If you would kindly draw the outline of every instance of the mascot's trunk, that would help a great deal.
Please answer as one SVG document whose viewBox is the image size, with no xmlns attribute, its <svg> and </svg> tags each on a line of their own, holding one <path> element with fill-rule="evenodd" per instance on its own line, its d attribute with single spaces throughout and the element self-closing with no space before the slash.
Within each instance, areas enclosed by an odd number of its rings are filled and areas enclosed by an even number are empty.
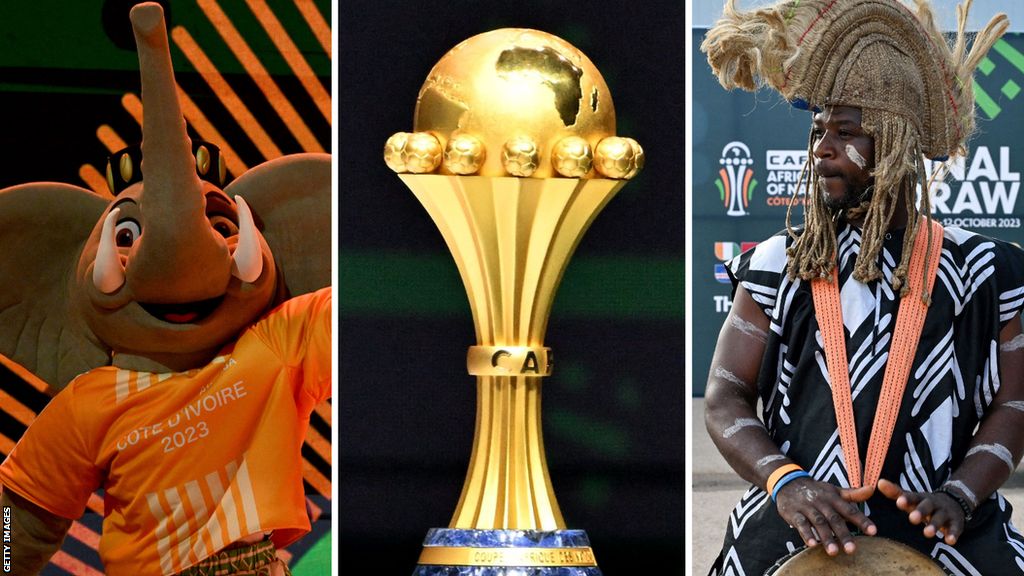
<svg viewBox="0 0 1024 576">
<path fill-rule="evenodd" d="M 140 62 L 144 110 L 142 151 L 144 180 L 140 206 L 144 218 L 142 233 L 126 271 L 128 284 L 138 300 L 152 302 L 190 302 L 222 295 L 230 279 L 231 262 L 227 244 L 211 227 L 205 213 L 206 204 L 177 96 L 162 10 L 156 3 L 135 6 L 131 13 Z"/>
</svg>

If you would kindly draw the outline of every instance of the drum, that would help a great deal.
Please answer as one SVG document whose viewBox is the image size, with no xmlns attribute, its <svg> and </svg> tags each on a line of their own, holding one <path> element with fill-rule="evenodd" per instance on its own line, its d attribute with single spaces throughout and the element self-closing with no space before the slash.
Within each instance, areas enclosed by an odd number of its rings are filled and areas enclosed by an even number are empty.
<svg viewBox="0 0 1024 576">
<path fill-rule="evenodd" d="M 831 558 L 820 545 L 812 548 L 802 548 L 783 558 L 774 566 L 765 572 L 765 576 L 900 576 L 906 575 L 925 576 L 945 576 L 950 574 L 929 557 L 907 546 L 890 539 L 860 535 L 854 537 L 856 552 L 850 555 L 843 553 Z"/>
</svg>

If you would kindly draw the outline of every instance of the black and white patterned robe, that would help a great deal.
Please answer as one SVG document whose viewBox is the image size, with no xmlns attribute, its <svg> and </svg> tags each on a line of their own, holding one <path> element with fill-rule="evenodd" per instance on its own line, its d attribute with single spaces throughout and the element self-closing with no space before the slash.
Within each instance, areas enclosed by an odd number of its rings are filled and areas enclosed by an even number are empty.
<svg viewBox="0 0 1024 576">
<path fill-rule="evenodd" d="M 1024 307 L 1024 253 L 1012 245 L 956 228 L 946 228 L 933 295 L 881 477 L 897 482 L 906 491 L 934 491 L 964 459 L 974 430 L 990 406 L 999 387 L 998 332 Z M 792 240 L 782 232 L 733 259 L 728 266 L 734 282 L 743 286 L 771 320 L 768 342 L 757 382 L 765 426 L 781 450 L 818 480 L 845 487 L 850 485 L 838 434 L 821 335 L 816 321 L 809 283 L 787 278 L 785 249 Z M 899 302 L 890 282 L 902 252 L 903 231 L 888 234 L 880 258 L 884 279 L 864 285 L 851 277 L 860 246 L 860 230 L 845 224 L 838 229 L 840 293 L 859 449 L 863 460 L 880 391 Z M 954 548 L 937 538 L 927 539 L 892 502 L 876 491 L 864 508 L 883 536 L 898 540 L 932 556 L 952 574 L 1024 574 L 1024 538 L 1011 523 L 1011 505 L 998 493 L 980 504 L 974 518 Z M 798 533 L 783 521 L 763 487 L 751 486 L 731 513 L 723 550 L 710 574 L 759 576 L 783 556 L 803 545 Z"/>
</svg>

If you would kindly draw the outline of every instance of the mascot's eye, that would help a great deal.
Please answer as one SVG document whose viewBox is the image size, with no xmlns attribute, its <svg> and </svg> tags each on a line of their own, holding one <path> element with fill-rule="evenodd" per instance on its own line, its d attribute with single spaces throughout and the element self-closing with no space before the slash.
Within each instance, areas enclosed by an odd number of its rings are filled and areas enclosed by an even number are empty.
<svg viewBox="0 0 1024 576">
<path fill-rule="evenodd" d="M 141 235 L 141 229 L 137 221 L 130 219 L 126 219 L 117 223 L 115 230 L 115 242 L 118 247 L 131 247 L 135 240 Z"/>
<path fill-rule="evenodd" d="M 218 215 L 212 215 L 209 217 L 212 228 L 225 238 L 238 234 L 238 228 L 236 224 L 227 217 Z"/>
</svg>

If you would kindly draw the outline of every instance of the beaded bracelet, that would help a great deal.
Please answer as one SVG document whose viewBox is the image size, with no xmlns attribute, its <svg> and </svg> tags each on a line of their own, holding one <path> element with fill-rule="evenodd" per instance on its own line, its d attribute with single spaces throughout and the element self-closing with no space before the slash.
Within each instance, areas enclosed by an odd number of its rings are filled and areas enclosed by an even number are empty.
<svg viewBox="0 0 1024 576">
<path fill-rule="evenodd" d="M 942 486 L 935 491 L 940 492 L 947 495 L 957 503 L 963 511 L 965 524 L 971 521 L 973 515 L 973 511 L 964 497 L 954 492 L 947 486 Z"/>
<path fill-rule="evenodd" d="M 782 477 L 775 485 L 771 495 L 772 501 L 776 502 L 777 495 L 783 486 L 796 479 L 806 477 L 810 477 L 810 474 L 802 470 L 795 470 Z"/>
</svg>

